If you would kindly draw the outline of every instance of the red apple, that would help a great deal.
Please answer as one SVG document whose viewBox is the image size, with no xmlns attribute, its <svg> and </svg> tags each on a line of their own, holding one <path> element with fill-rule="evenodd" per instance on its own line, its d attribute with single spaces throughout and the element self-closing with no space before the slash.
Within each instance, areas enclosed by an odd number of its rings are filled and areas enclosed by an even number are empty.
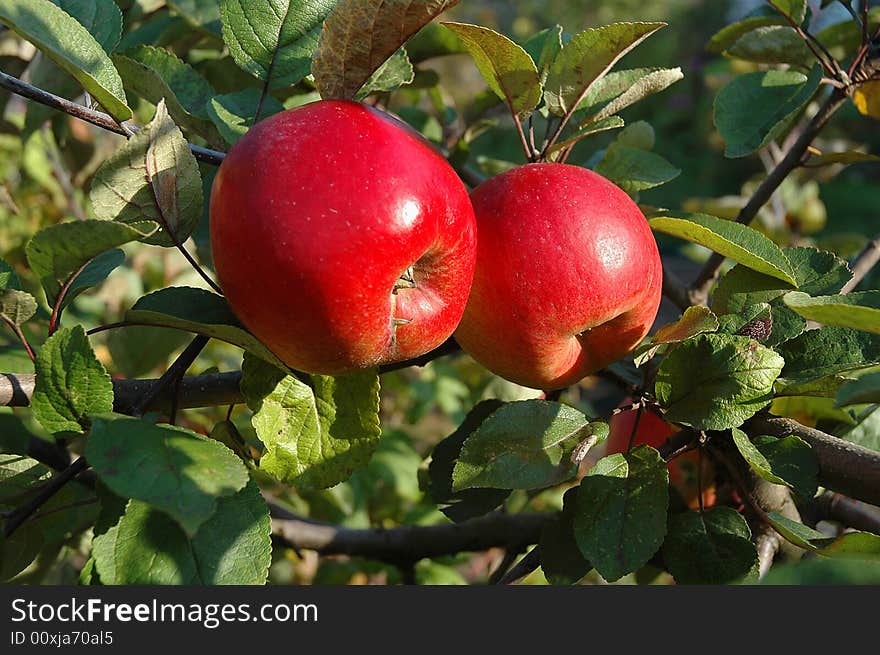
<svg viewBox="0 0 880 655">
<path fill-rule="evenodd" d="M 644 444 L 658 449 L 677 429 L 650 410 L 642 410 L 637 428 L 635 424 L 637 413 L 634 409 L 613 416 L 609 423 L 610 431 L 606 444 L 606 455 L 627 452 L 634 427 L 636 431 L 633 440 L 633 446 Z M 676 487 L 689 507 L 696 510 L 699 506 L 698 494 L 700 486 L 697 474 L 699 463 L 699 452 L 689 451 L 670 461 L 667 466 L 671 484 Z M 716 494 L 714 468 L 710 460 L 704 456 L 701 471 L 704 507 L 711 507 L 716 501 Z"/>
<path fill-rule="evenodd" d="M 211 245 L 218 279 L 230 306 L 248 329 L 290 367 L 312 373 L 335 374 L 415 357 L 436 347 L 451 335 L 463 314 L 473 273 L 476 237 L 474 217 L 466 189 L 444 158 L 415 131 L 388 115 L 356 102 L 323 100 L 274 115 L 253 127 L 228 153 L 213 183 L 210 210 Z"/>
<path fill-rule="evenodd" d="M 564 387 L 626 355 L 647 333 L 656 315 L 661 297 L 662 267 L 655 239 L 640 209 L 620 188 L 594 172 L 567 164 L 543 163 L 518 167 L 494 177 L 477 187 L 471 194 L 479 233 L 476 269 L 470 298 L 456 337 L 463 349 L 491 371 L 514 382 L 534 388 L 551 389 Z"/>
</svg>

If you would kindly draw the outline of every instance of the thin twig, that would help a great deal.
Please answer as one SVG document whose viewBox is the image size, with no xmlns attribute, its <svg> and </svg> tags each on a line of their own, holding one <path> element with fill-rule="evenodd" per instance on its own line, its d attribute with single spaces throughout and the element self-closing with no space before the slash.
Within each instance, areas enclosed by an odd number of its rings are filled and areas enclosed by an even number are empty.
<svg viewBox="0 0 880 655">
<path fill-rule="evenodd" d="M 67 483 L 88 468 L 89 464 L 84 457 L 80 457 L 46 484 L 28 503 L 16 509 L 6 522 L 4 528 L 4 533 L 6 538 L 13 534 L 27 519 L 58 492 Z"/>
<path fill-rule="evenodd" d="M 132 132 L 137 131 L 139 127 L 129 123 L 121 124 L 108 114 L 91 109 L 68 100 L 44 90 L 33 86 L 21 80 L 0 71 L 0 87 L 11 92 L 67 114 L 75 118 L 85 121 L 103 129 L 128 137 Z M 214 165 L 219 165 L 225 157 L 225 153 L 190 144 L 190 148 L 197 160 Z"/>
<path fill-rule="evenodd" d="M 498 581 L 498 585 L 510 585 L 524 578 L 537 569 L 540 565 L 540 552 L 538 546 L 534 546 L 525 556 Z"/>
<path fill-rule="evenodd" d="M 168 387 L 176 386 L 179 392 L 180 380 L 207 344 L 210 338 L 203 335 L 197 335 L 159 379 L 152 384 L 149 390 L 143 397 L 140 403 L 135 406 L 134 411 L 135 415 L 142 415 Z M 172 401 L 172 410 L 176 412 L 177 401 Z"/>
<path fill-rule="evenodd" d="M 2 315 L 2 318 L 4 322 L 17 337 L 26 351 L 31 361 L 35 361 L 36 356 L 20 325 L 17 324 L 7 317 Z"/>
<path fill-rule="evenodd" d="M 880 234 L 877 234 L 854 259 L 850 265 L 853 274 L 851 279 L 843 286 L 840 293 L 845 295 L 855 289 L 858 285 L 880 260 Z"/>
</svg>

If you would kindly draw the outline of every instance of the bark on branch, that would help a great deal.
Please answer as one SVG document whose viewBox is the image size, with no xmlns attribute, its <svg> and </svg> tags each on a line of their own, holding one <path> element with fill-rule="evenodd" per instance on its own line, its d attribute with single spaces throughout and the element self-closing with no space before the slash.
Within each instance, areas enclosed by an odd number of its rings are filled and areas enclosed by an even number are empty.
<svg viewBox="0 0 880 655">
<path fill-rule="evenodd" d="M 390 528 L 353 529 L 295 518 L 273 518 L 272 529 L 274 538 L 290 548 L 312 550 L 324 555 L 344 555 L 364 557 L 391 563 L 410 562 L 468 551 L 482 551 L 495 547 L 536 543 L 540 536 L 541 528 L 553 518 L 552 514 L 510 514 L 494 513 L 461 523 L 424 526 L 405 526 Z"/>
<path fill-rule="evenodd" d="M 783 437 L 791 435 L 798 436 L 811 445 L 817 457 L 820 471 L 819 482 L 823 486 L 851 497 L 873 504 L 880 504 L 880 452 L 874 451 L 814 429 L 802 425 L 791 419 L 773 417 L 769 415 L 757 415 L 746 424 L 747 430 L 750 434 Z"/>
</svg>

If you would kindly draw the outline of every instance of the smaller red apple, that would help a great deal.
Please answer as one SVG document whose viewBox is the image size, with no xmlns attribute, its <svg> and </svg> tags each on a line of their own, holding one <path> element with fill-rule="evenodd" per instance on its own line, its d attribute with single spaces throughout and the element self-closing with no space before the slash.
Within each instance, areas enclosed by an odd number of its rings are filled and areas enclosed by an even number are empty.
<svg viewBox="0 0 880 655">
<path fill-rule="evenodd" d="M 606 455 L 627 452 L 634 427 L 636 431 L 632 442 L 634 447 L 642 444 L 658 448 L 679 430 L 648 409 L 643 410 L 636 429 L 637 410 L 630 410 L 613 416 L 609 422 L 610 432 L 606 444 Z M 698 497 L 699 489 L 697 470 L 699 465 L 699 452 L 689 451 L 675 458 L 667 464 L 671 484 L 680 492 L 685 501 L 691 509 L 698 509 L 699 505 Z M 714 479 L 714 468 L 710 460 L 704 457 L 702 469 L 703 507 L 709 507 L 715 504 L 717 496 Z M 624 407 L 632 403 L 628 400 Z"/>
</svg>

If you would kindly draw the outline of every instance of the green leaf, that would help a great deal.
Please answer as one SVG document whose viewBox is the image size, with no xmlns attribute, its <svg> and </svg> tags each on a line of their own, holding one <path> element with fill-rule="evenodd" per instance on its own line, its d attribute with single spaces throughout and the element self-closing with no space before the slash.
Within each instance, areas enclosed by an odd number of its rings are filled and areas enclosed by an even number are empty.
<svg viewBox="0 0 880 655">
<path fill-rule="evenodd" d="M 880 334 L 880 291 L 865 291 L 833 296 L 813 297 L 801 292 L 789 292 L 782 298 L 787 306 L 806 319 L 827 325 L 846 327 Z"/>
<path fill-rule="evenodd" d="M 785 363 L 782 357 L 748 337 L 719 334 L 701 334 L 681 344 L 667 354 L 658 371 L 655 388 L 658 400 L 667 411 L 665 418 L 672 422 L 682 423 L 700 430 L 722 430 L 738 426 L 772 401 L 774 383 Z"/>
<path fill-rule="evenodd" d="M 556 25 L 552 27 L 544 29 L 529 37 L 523 45 L 524 50 L 528 53 L 538 69 L 539 81 L 543 85 L 546 80 L 550 67 L 563 46 L 563 29 L 561 25 Z"/>
<path fill-rule="evenodd" d="M 39 349 L 36 360 L 36 382 L 31 404 L 35 416 L 42 426 L 52 433 L 71 432 L 82 434 L 89 423 L 87 416 L 112 411 L 113 403 L 113 387 L 110 377 L 93 352 L 85 332 L 81 326 L 57 330 Z"/>
<path fill-rule="evenodd" d="M 12 267 L 4 260 L 0 259 L 0 289 L 20 289 L 20 280 Z"/>
<path fill-rule="evenodd" d="M 690 214 L 685 217 L 661 216 L 650 219 L 652 229 L 705 246 L 754 270 L 796 286 L 797 282 L 792 264 L 780 248 L 771 240 L 761 233 L 745 225 L 704 214 Z"/>
<path fill-rule="evenodd" d="M 220 7 L 223 29 L 223 38 L 234 60 L 241 68 L 259 79 L 269 83 L 271 89 L 293 86 L 310 73 L 312 56 L 318 44 L 322 23 L 336 4 L 334 0 L 220 0 Z"/>
<path fill-rule="evenodd" d="M 785 18 L 771 7 L 760 7 L 740 21 L 725 26 L 710 39 L 707 49 L 711 53 L 719 54 L 726 50 L 744 35 L 760 27 L 768 25 L 783 25 L 788 24 Z"/>
<path fill-rule="evenodd" d="M 167 0 L 167 4 L 172 8 L 188 23 L 199 30 L 207 34 L 220 37 L 222 29 L 220 7 L 217 0 Z"/>
<path fill-rule="evenodd" d="M 880 156 L 852 150 L 854 151 L 847 151 L 827 153 L 811 157 L 809 161 L 809 166 L 821 166 L 833 164 L 840 164 L 845 165 L 868 162 L 868 163 L 880 161 Z"/>
<path fill-rule="evenodd" d="M 725 51 L 725 55 L 752 62 L 767 64 L 792 64 L 804 69 L 816 61 L 808 47 L 791 26 L 765 26 L 746 33 Z"/>
<path fill-rule="evenodd" d="M 237 493 L 248 481 L 248 472 L 239 458 L 221 443 L 204 437 L 184 428 L 168 425 L 156 425 L 134 418 L 115 416 L 94 417 L 85 453 L 92 467 L 110 489 L 118 495 L 143 501 L 177 521 L 188 535 L 193 535 L 214 512 L 219 499 Z"/>
<path fill-rule="evenodd" d="M 671 181 L 680 175 L 681 171 L 659 155 L 637 148 L 633 148 L 614 142 L 607 148 L 603 157 L 595 167 L 595 171 L 613 182 L 631 195 L 640 191 L 656 187 Z"/>
<path fill-rule="evenodd" d="M 117 4 L 112 0 L 50 0 L 86 28 L 108 55 L 114 50 L 119 42 L 123 27 L 122 14 Z M 28 74 L 30 83 L 38 88 L 51 92 L 61 97 L 70 98 L 80 94 L 80 85 L 76 80 L 46 57 L 41 57 L 30 65 Z M 52 117 L 59 115 L 53 109 L 44 105 L 33 103 L 28 106 L 23 136 L 29 135 Z"/>
<path fill-rule="evenodd" d="M 788 285 L 780 283 L 780 279 L 759 273 L 743 265 L 738 265 L 731 269 L 719 282 L 713 294 L 713 306 L 719 313 L 739 312 L 746 306 L 773 301 L 791 289 Z M 852 275 L 845 261 L 830 252 L 804 247 L 783 248 L 782 252 L 790 263 L 798 288 L 803 292 L 816 295 L 831 294 L 839 291 Z"/>
<path fill-rule="evenodd" d="M 127 90 L 156 105 L 164 98 L 168 112 L 174 121 L 185 128 L 212 140 L 215 135 L 208 119 L 207 105 L 216 92 L 203 76 L 174 54 L 162 48 L 140 45 L 113 57 Z"/>
<path fill-rule="evenodd" d="M 807 0 L 775 0 L 775 4 L 779 11 L 783 12 L 787 16 L 793 19 L 796 23 L 801 24 L 804 20 L 807 14 L 808 5 Z"/>
<path fill-rule="evenodd" d="M 79 281 L 78 290 L 83 291 L 86 283 L 96 280 L 98 270 L 105 270 L 109 260 L 103 259 L 90 269 L 88 265 L 102 254 L 126 243 L 144 238 L 156 229 L 157 225 L 143 221 L 129 225 L 92 219 L 51 225 L 38 232 L 27 245 L 26 252 L 29 265 L 39 278 L 50 306 L 54 305 L 63 287 L 75 276 Z M 83 274 L 87 274 L 86 278 L 80 279 Z"/>
<path fill-rule="evenodd" d="M 480 425 L 465 441 L 453 472 L 453 491 L 459 491 L 470 488 L 537 489 L 553 486 L 573 477 L 577 470 L 577 461 L 572 459 L 572 453 L 581 441 L 593 437 L 597 443 L 607 437 L 609 427 L 603 423 L 590 423 L 586 416 L 576 409 L 559 403 L 540 400 L 527 400 L 505 404 L 483 421 Z"/>
<path fill-rule="evenodd" d="M 238 493 L 218 500 L 216 510 L 191 538 L 171 518 L 138 500 L 129 501 L 119 522 L 106 532 L 93 551 L 96 565 L 102 584 L 117 585 L 153 584 L 174 585 L 265 585 L 271 560 L 271 523 L 267 506 L 256 484 L 252 481 Z"/>
<path fill-rule="evenodd" d="M 415 77 L 415 72 L 404 47 L 401 47 L 377 69 L 355 96 L 356 101 L 362 100 L 373 93 L 393 91 L 401 87 L 412 83 Z"/>
<path fill-rule="evenodd" d="M 200 334 L 233 344 L 280 368 L 286 369 L 285 365 L 260 342 L 242 326 L 223 297 L 206 290 L 188 287 L 169 287 L 141 297 L 131 309 L 126 312 L 125 320 L 150 326 L 166 327 Z"/>
<path fill-rule="evenodd" d="M 789 381 L 801 381 L 812 380 L 829 375 L 860 369 L 875 363 L 880 363 L 880 336 L 873 334 L 846 328 L 829 326 L 805 332 L 800 336 L 781 345 L 777 349 L 785 360 L 785 367 L 782 372 L 782 377 Z"/>
<path fill-rule="evenodd" d="M 31 439 L 38 438 L 24 422 L 20 417 L 12 414 L 0 413 L 0 453 L 18 455 L 26 455 L 30 446 Z"/>
<path fill-rule="evenodd" d="M 549 111 L 554 115 L 563 116 L 577 107 L 595 82 L 608 72 L 615 63 L 649 36 L 667 24 L 660 22 L 648 23 L 617 23 L 581 32 L 565 45 L 555 58 L 548 74 L 544 96 Z"/>
<path fill-rule="evenodd" d="M 455 522 L 461 522 L 487 513 L 497 508 L 512 492 L 507 489 L 476 488 L 453 492 L 453 471 L 466 439 L 493 413 L 503 405 L 503 401 L 492 399 L 479 402 L 468 413 L 457 429 L 448 437 L 439 442 L 433 449 L 428 470 L 428 494 L 446 516 Z"/>
<path fill-rule="evenodd" d="M 811 499 L 817 491 L 818 461 L 810 445 L 798 437 L 790 436 L 780 439 L 769 437 L 758 437 L 754 444 L 743 431 L 733 428 L 732 433 L 734 442 L 740 453 L 752 469 L 762 478 L 772 483 L 786 486 L 792 489 L 805 499 Z"/>
<path fill-rule="evenodd" d="M 170 354 L 188 344 L 189 336 L 184 332 L 162 328 L 134 325 L 110 331 L 106 342 L 112 359 L 114 370 L 129 378 L 145 377 L 160 366 L 165 370 Z"/>
<path fill-rule="evenodd" d="M 573 145 L 590 136 L 603 132 L 624 127 L 625 123 L 619 116 L 613 116 L 591 124 L 583 129 L 576 132 L 564 140 L 558 142 L 548 149 L 548 160 L 553 161 L 564 151 Z"/>
<path fill-rule="evenodd" d="M 593 567 L 583 556 L 574 538 L 574 522 L 577 503 L 578 488 L 574 487 L 566 491 L 563 497 L 563 509 L 555 518 L 543 527 L 538 545 L 542 571 L 549 582 L 555 585 L 568 585 L 575 584 L 589 572 Z"/>
<path fill-rule="evenodd" d="M 665 537 L 669 479 L 666 464 L 655 449 L 641 444 L 626 454 L 611 455 L 600 460 L 581 482 L 578 488 L 574 524 L 575 539 L 582 554 L 608 582 L 612 582 L 644 565 L 659 549 Z"/>
<path fill-rule="evenodd" d="M 160 101 L 153 119 L 149 125 L 133 136 L 102 164 L 94 178 L 90 195 L 96 216 L 101 219 L 133 224 L 146 219 L 159 223 L 160 229 L 144 241 L 150 244 L 168 247 L 185 242 L 196 228 L 202 216 L 203 195 L 198 165 L 182 134 L 167 113 L 164 101 Z"/>
<path fill-rule="evenodd" d="M 442 24 L 452 30 L 462 42 L 474 60 L 481 74 L 493 92 L 508 105 L 511 112 L 521 119 L 535 110 L 541 99 L 542 88 L 535 62 L 523 48 L 504 36 L 488 28 L 461 23 L 447 22 Z"/>
<path fill-rule="evenodd" d="M 457 4 L 461 0 L 435 0 L 414 2 L 410 0 L 339 0 L 324 22 L 317 49 L 312 60 L 312 69 L 316 87 L 322 98 L 352 99 L 378 68 L 414 34 L 439 14 Z"/>
<path fill-rule="evenodd" d="M 251 88 L 229 94 L 214 96 L 208 106 L 208 114 L 211 120 L 218 129 L 224 140 L 231 145 L 244 135 L 252 125 L 262 93 L 259 89 Z M 264 100 L 261 112 L 261 118 L 265 118 L 276 113 L 283 111 L 283 105 L 271 95 L 267 95 Z"/>
<path fill-rule="evenodd" d="M 31 521 L 24 524 L 11 536 L 0 539 L 0 581 L 8 580 L 17 575 L 35 561 L 44 545 L 43 534 L 38 524 Z M 10 509 L 3 506 L 4 511 Z"/>
<path fill-rule="evenodd" d="M 714 111 L 715 124 L 726 144 L 725 157 L 734 158 L 746 156 L 763 147 L 781 135 L 816 92 L 822 79 L 822 68 L 817 65 L 812 70 L 809 77 L 799 72 L 774 70 L 750 73 L 736 77 L 721 90 L 715 100 Z"/>
<path fill-rule="evenodd" d="M 666 89 L 684 77 L 680 68 L 673 69 L 641 69 L 646 71 L 643 76 L 636 79 L 595 114 L 589 116 L 581 122 L 581 126 L 608 118 L 645 98 L 660 92 Z M 612 75 L 610 73 L 604 80 Z"/>
<path fill-rule="evenodd" d="M 302 488 L 328 488 L 348 479 L 355 470 L 365 465 L 376 449 L 381 432 L 379 424 L 379 380 L 376 370 L 368 370 L 338 377 L 312 375 L 304 376 L 305 382 L 255 358 L 245 356 L 241 388 L 253 413 L 252 424 L 266 449 L 259 462 L 260 468 L 280 481 Z"/>
<path fill-rule="evenodd" d="M 713 294 L 713 307 L 717 312 L 743 314 L 751 306 L 770 303 L 773 323 L 771 337 L 765 341 L 769 345 L 776 345 L 795 337 L 804 331 L 807 322 L 782 303 L 782 296 L 790 290 L 789 286 L 777 279 L 757 272 L 738 264 L 720 280 Z M 802 291 L 813 294 L 837 293 L 852 275 L 845 262 L 832 253 L 811 248 L 800 247 L 796 248 L 783 248 L 783 252 L 791 264 L 799 287 Z"/>
<path fill-rule="evenodd" d="M 711 508 L 704 512 L 686 512 L 672 516 L 669 521 L 668 532 L 662 548 L 663 559 L 678 584 L 727 584 L 737 581 L 747 574 L 757 562 L 757 552 L 751 540 L 751 532 L 744 517 L 731 508 L 721 506 Z"/>
<path fill-rule="evenodd" d="M 64 299 L 61 304 L 62 308 L 67 306 L 76 296 L 90 288 L 100 285 L 112 272 L 125 261 L 125 252 L 117 247 L 99 255 L 92 259 L 71 282 Z"/>
<path fill-rule="evenodd" d="M 36 313 L 37 307 L 37 303 L 33 296 L 23 291 L 12 289 L 0 290 L 0 317 L 4 318 L 15 326 L 19 326 L 30 319 Z"/>
<path fill-rule="evenodd" d="M 880 373 L 871 373 L 848 382 L 841 387 L 837 395 L 837 405 L 842 407 L 857 404 L 880 403 Z"/>
<path fill-rule="evenodd" d="M 12 454 L 0 454 L 0 503 L 14 503 L 30 493 L 36 491 L 41 483 L 51 477 L 51 472 L 46 466 L 24 455 Z"/>
<path fill-rule="evenodd" d="M 0 20 L 51 58 L 57 65 L 71 75 L 117 120 L 126 120 L 132 117 L 131 109 L 127 105 L 122 82 L 106 52 L 87 29 L 74 18 L 49 0 L 0 0 Z"/>
<path fill-rule="evenodd" d="M 660 348 L 667 344 L 680 343 L 699 334 L 716 331 L 719 327 L 718 317 L 708 308 L 700 306 L 687 307 L 680 320 L 661 327 L 634 351 L 634 360 L 636 365 L 640 366 L 652 358 Z"/>
<path fill-rule="evenodd" d="M 845 533 L 837 537 L 829 537 L 807 526 L 792 520 L 776 512 L 768 512 L 768 518 L 776 531 L 791 543 L 801 548 L 829 557 L 853 558 L 858 559 L 880 559 L 880 535 L 857 531 Z"/>
</svg>

